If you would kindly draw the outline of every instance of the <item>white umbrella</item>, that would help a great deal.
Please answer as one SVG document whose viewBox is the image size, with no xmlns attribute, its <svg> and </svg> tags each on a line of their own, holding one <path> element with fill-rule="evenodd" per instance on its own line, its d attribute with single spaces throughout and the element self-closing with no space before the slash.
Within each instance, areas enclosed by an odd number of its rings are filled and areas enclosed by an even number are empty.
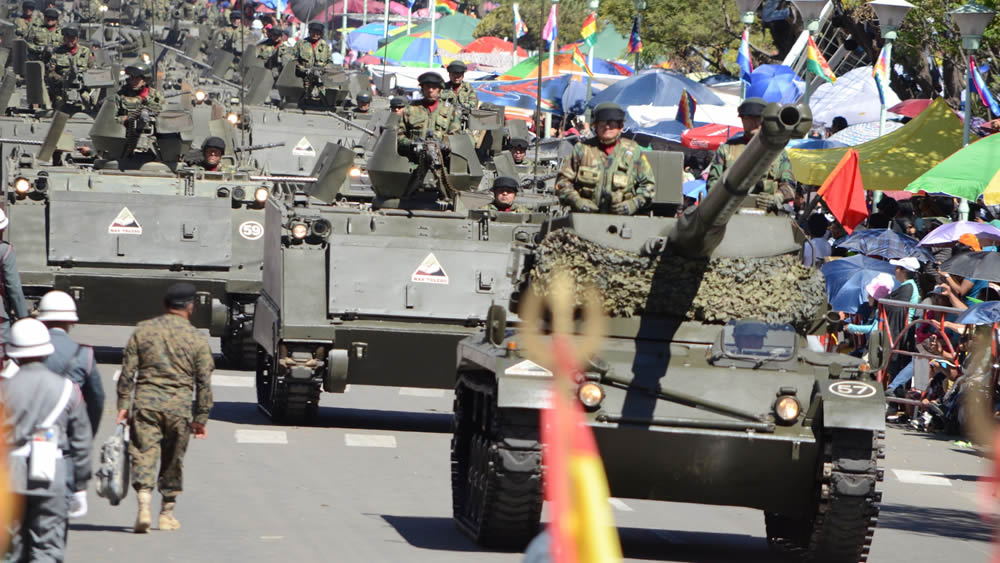
<svg viewBox="0 0 1000 563">
<path fill-rule="evenodd" d="M 872 66 L 867 66 L 854 69 L 837 78 L 836 83 L 823 83 L 812 94 L 809 103 L 814 122 L 830 125 L 835 117 L 840 116 L 844 117 L 850 125 L 868 122 L 879 121 L 880 103 L 877 87 L 872 74 Z M 887 86 L 885 94 L 887 107 L 891 107 L 900 102 L 899 97 Z"/>
</svg>

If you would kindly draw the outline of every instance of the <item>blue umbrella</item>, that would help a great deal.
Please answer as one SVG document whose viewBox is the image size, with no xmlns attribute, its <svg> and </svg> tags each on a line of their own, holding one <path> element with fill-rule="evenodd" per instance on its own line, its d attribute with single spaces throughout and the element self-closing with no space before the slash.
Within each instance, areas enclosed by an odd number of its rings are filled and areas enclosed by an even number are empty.
<svg viewBox="0 0 1000 563">
<path fill-rule="evenodd" d="M 835 242 L 835 246 L 859 253 L 868 256 L 877 256 L 887 259 L 898 259 L 912 256 L 923 262 L 929 262 L 934 261 L 934 257 L 923 247 L 919 246 L 919 241 L 911 237 L 887 229 L 877 229 L 859 230 Z"/>
<path fill-rule="evenodd" d="M 623 107 L 634 105 L 677 106 L 684 90 L 692 95 L 698 104 L 724 105 L 723 101 L 706 86 L 694 81 L 679 73 L 656 69 L 651 69 L 619 81 L 593 96 L 590 102 L 591 107 L 606 102 L 614 102 Z"/>
<path fill-rule="evenodd" d="M 640 126 L 627 115 L 625 127 L 628 132 L 634 135 L 646 135 L 670 142 L 678 143 L 682 142 L 681 136 L 687 128 L 684 124 L 674 119 L 667 119 L 651 125 Z M 696 122 L 693 124 L 697 127 L 707 124 L 700 122 Z"/>
<path fill-rule="evenodd" d="M 789 142 L 788 148 L 807 149 L 822 149 L 839 148 L 847 146 L 843 143 L 828 139 L 816 139 L 804 138 L 802 139 L 795 139 Z"/>
<path fill-rule="evenodd" d="M 956 318 L 955 322 L 959 324 L 973 324 L 978 325 L 987 324 L 991 324 L 1000 322 L 1000 301 L 989 301 L 974 304 Z"/>
<path fill-rule="evenodd" d="M 784 65 L 765 64 L 758 67 L 751 73 L 751 79 L 746 92 L 746 97 L 757 97 L 762 98 L 768 102 L 776 102 L 784 104 L 793 103 L 797 101 L 804 91 L 805 85 L 792 68 Z"/>
<path fill-rule="evenodd" d="M 361 53 L 368 53 L 377 50 L 384 35 L 385 27 L 382 23 L 370 23 L 354 30 L 349 33 L 347 40 L 347 47 Z"/>
<path fill-rule="evenodd" d="M 684 182 L 682 186 L 682 192 L 684 196 L 697 199 L 707 194 L 706 180 L 702 179 L 696 179 L 694 180 Z"/>
<path fill-rule="evenodd" d="M 860 304 L 866 303 L 865 286 L 880 273 L 893 274 L 895 267 L 885 261 L 872 258 L 862 255 L 856 255 L 846 258 L 833 260 L 822 265 L 821 270 L 825 278 L 828 299 L 833 310 L 849 313 L 856 313 Z"/>
</svg>

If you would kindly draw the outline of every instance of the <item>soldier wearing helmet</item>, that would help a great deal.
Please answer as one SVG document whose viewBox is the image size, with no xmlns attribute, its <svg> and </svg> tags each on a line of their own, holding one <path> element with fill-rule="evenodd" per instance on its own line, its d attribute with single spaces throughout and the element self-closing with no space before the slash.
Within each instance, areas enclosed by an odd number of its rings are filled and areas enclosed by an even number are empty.
<svg viewBox="0 0 1000 563">
<path fill-rule="evenodd" d="M 36 5 L 33 1 L 28 0 L 22 3 L 22 14 L 14 20 L 15 33 L 17 37 L 25 39 L 29 38 L 36 28 L 42 27 L 42 14 L 35 14 Z"/>
<path fill-rule="evenodd" d="M 202 145 L 202 159 L 197 165 L 205 171 L 218 172 L 229 171 L 229 167 L 222 165 L 222 157 L 226 149 L 226 143 L 222 138 L 215 136 L 207 138 Z"/>
<path fill-rule="evenodd" d="M 47 79 L 50 97 L 55 108 L 61 107 L 66 99 L 66 89 L 67 81 L 82 86 L 82 80 L 76 79 L 85 71 L 92 68 L 94 57 L 89 47 L 79 44 L 79 30 L 74 27 L 67 27 L 62 29 L 62 45 L 55 49 L 47 65 Z"/>
<path fill-rule="evenodd" d="M 365 93 L 361 93 L 356 98 L 356 104 L 353 110 L 354 113 L 364 114 L 368 114 L 370 110 L 372 99 L 371 95 Z"/>
<path fill-rule="evenodd" d="M 608 102 L 597 105 L 593 113 L 595 136 L 575 145 L 570 156 L 564 160 L 557 177 L 556 188 L 560 203 L 575 212 L 594 212 L 632 215 L 644 209 L 651 201 L 655 192 L 655 180 L 651 166 L 636 141 L 620 138 L 624 126 L 625 112 L 615 103 Z"/>
<path fill-rule="evenodd" d="M 41 26 L 34 28 L 28 39 L 28 44 L 30 52 L 36 59 L 44 57 L 43 53 L 49 52 L 62 44 L 62 33 L 59 24 L 59 11 L 54 8 L 48 8 L 43 11 L 44 17 L 44 21 Z"/>
<path fill-rule="evenodd" d="M 762 123 L 762 115 L 767 102 L 761 98 L 753 97 L 745 100 L 738 108 L 739 116 L 743 123 L 743 135 L 731 139 L 719 146 L 712 160 L 707 178 L 707 186 L 711 189 L 715 182 L 721 179 L 728 168 L 743 152 L 750 141 L 760 130 Z M 783 209 L 784 205 L 794 200 L 795 192 L 791 165 L 785 151 L 771 164 L 762 180 L 751 190 L 751 194 L 757 194 L 755 198 L 757 207 L 765 210 L 776 211 Z"/>
<path fill-rule="evenodd" d="M 439 99 L 444 85 L 444 79 L 436 73 L 428 71 L 420 75 L 418 79 L 423 99 L 412 103 L 403 110 L 400 124 L 397 128 L 397 148 L 400 155 L 404 155 L 415 161 L 417 157 L 413 150 L 414 144 L 430 136 L 446 145 L 448 135 L 460 133 L 460 117 L 453 104 Z"/>
<path fill-rule="evenodd" d="M 12 322 L 29 316 L 27 304 L 23 293 L 19 271 L 17 267 L 14 248 L 8 241 L 0 241 L 0 331 L 6 340 Z M 0 233 L 9 226 L 9 220 L 5 212 L 0 209 Z"/>
<path fill-rule="evenodd" d="M 511 138 L 508 144 L 508 147 L 514 162 L 517 165 L 528 167 L 533 166 L 534 162 L 527 158 L 528 141 L 521 138 Z"/>
<path fill-rule="evenodd" d="M 525 207 L 515 203 L 515 201 L 519 187 L 517 179 L 504 176 L 499 176 L 493 181 L 492 190 L 494 195 L 494 199 L 491 203 L 487 205 L 487 208 L 498 212 L 511 213 L 530 213 L 530 210 Z"/>
<path fill-rule="evenodd" d="M 145 110 L 149 118 L 155 118 L 162 109 L 164 99 L 162 93 L 148 85 L 151 76 L 148 66 L 140 64 L 125 67 L 125 73 L 127 77 L 126 84 L 117 92 L 117 115 L 125 122 L 129 116 Z"/>
<path fill-rule="evenodd" d="M 463 111 L 469 111 L 478 107 L 479 101 L 474 89 L 468 83 L 464 82 L 464 76 L 467 69 L 466 63 L 456 60 L 449 63 L 446 68 L 449 75 L 449 80 L 442 90 L 440 97 L 441 101 L 446 101 L 456 106 Z"/>
<path fill-rule="evenodd" d="M 331 50 L 327 42 L 323 39 L 324 27 L 322 23 L 312 21 L 308 26 L 308 38 L 297 41 L 292 51 L 292 55 L 300 72 L 304 72 L 319 67 L 324 67 L 331 63 Z"/>
<path fill-rule="evenodd" d="M 283 30 L 279 27 L 275 25 L 267 29 L 267 37 L 264 41 L 257 45 L 257 57 L 262 62 L 264 67 L 279 72 L 284 65 L 291 57 L 291 49 L 284 44 L 283 35 Z"/>
<path fill-rule="evenodd" d="M 11 359 L 0 374 L 0 393 L 4 398 L 3 421 L 10 468 L 10 490 L 22 497 L 24 508 L 20 521 L 11 525 L 11 542 L 5 561 L 63 561 L 69 517 L 80 517 L 87 513 L 87 484 L 92 475 L 90 460 L 92 432 L 80 391 L 70 380 L 48 370 L 44 362 L 54 351 L 48 330 L 40 321 L 26 317 L 14 323 L 5 347 L 7 357 Z M 66 489 L 69 482 L 73 483 L 72 492 Z"/>
<path fill-rule="evenodd" d="M 408 102 L 404 97 L 395 96 L 390 99 L 389 103 L 391 114 L 402 115 L 403 111 L 406 107 Z"/>
<path fill-rule="evenodd" d="M 242 22 L 242 12 L 235 10 L 230 12 L 229 16 L 230 26 L 220 30 L 216 42 L 216 47 L 220 49 L 234 54 L 234 57 L 240 57 L 246 44 L 251 39 L 246 36 L 247 32 Z"/>
</svg>

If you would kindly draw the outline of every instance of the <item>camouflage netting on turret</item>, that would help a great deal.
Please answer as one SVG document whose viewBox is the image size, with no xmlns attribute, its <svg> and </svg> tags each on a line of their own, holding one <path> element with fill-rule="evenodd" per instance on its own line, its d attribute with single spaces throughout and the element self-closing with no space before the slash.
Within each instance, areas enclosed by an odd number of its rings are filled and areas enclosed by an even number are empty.
<svg viewBox="0 0 1000 563">
<path fill-rule="evenodd" d="M 713 323 L 723 323 L 735 319 L 754 318 L 772 322 L 786 322 L 798 327 L 808 326 L 820 314 L 826 303 L 824 278 L 818 270 L 802 266 L 798 256 L 790 255 L 759 258 L 729 258 L 689 259 L 675 256 L 645 257 L 634 253 L 605 247 L 583 239 L 574 231 L 562 228 L 547 235 L 538 248 L 536 264 L 531 274 L 531 284 L 535 291 L 546 292 L 553 272 L 560 270 L 570 271 L 578 287 L 596 287 L 601 292 L 606 312 L 613 317 L 625 317 L 648 313 Z"/>
</svg>

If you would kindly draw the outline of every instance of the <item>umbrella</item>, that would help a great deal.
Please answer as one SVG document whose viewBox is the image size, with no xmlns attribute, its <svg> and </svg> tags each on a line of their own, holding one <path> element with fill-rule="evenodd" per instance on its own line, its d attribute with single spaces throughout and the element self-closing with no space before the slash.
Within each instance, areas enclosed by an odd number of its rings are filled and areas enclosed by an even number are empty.
<svg viewBox="0 0 1000 563">
<path fill-rule="evenodd" d="M 982 194 L 987 205 L 1000 204 L 1000 176 L 996 163 L 1000 161 L 1000 135 L 990 135 L 955 152 L 912 182 L 907 186 L 906 191 L 916 192 L 922 190 L 930 193 L 939 192 L 975 201 Z"/>
<path fill-rule="evenodd" d="M 795 139 L 788 143 L 788 148 L 807 149 L 825 149 L 846 147 L 846 145 L 837 141 L 829 139 L 819 139 L 805 138 L 803 139 Z"/>
<path fill-rule="evenodd" d="M 784 104 L 795 103 L 805 90 L 805 84 L 798 76 L 792 68 L 784 65 L 764 64 L 753 70 L 746 93 L 746 97 L 759 97 L 769 102 L 776 102 Z"/>
<path fill-rule="evenodd" d="M 855 146 L 875 139 L 879 137 L 879 122 L 866 122 L 852 125 L 830 136 L 828 140 L 842 143 L 847 146 Z M 887 134 L 902 127 L 904 125 L 897 121 L 886 121 L 883 134 Z"/>
<path fill-rule="evenodd" d="M 537 78 L 539 66 L 539 57 L 535 56 L 524 60 L 499 77 L 500 80 L 517 80 L 529 78 Z M 595 58 L 591 68 L 592 72 L 597 74 L 628 75 L 632 72 L 627 66 L 602 59 Z M 584 73 L 583 69 L 572 61 L 572 53 L 556 53 L 554 60 L 554 67 L 553 72 L 558 75 L 567 72 Z M 548 56 L 546 52 L 541 59 L 542 77 L 549 76 L 548 69 Z"/>
<path fill-rule="evenodd" d="M 693 149 L 715 151 L 718 147 L 729 139 L 743 133 L 743 129 L 739 127 L 719 124 L 709 124 L 698 127 L 687 129 L 681 136 L 681 141 L 684 146 Z"/>
<path fill-rule="evenodd" d="M 694 180 L 684 182 L 682 186 L 682 192 L 684 196 L 698 199 L 707 194 L 706 180 L 702 179 L 696 179 Z"/>
<path fill-rule="evenodd" d="M 462 14 L 454 14 L 437 19 L 435 23 L 435 36 L 453 40 L 463 45 L 471 43 L 475 40 L 473 33 L 480 21 L 476 18 Z M 412 28 L 411 33 L 416 33 L 429 32 L 431 27 L 430 22 L 426 22 Z"/>
<path fill-rule="evenodd" d="M 347 47 L 361 53 L 368 53 L 377 49 L 381 40 L 385 34 L 385 26 L 381 23 L 370 23 L 366 25 L 356 29 L 348 34 Z M 392 34 L 393 29 L 390 29 L 388 33 Z"/>
<path fill-rule="evenodd" d="M 439 51 L 443 51 L 451 54 L 455 54 L 460 52 L 462 48 L 461 44 L 453 40 L 443 38 L 439 36 L 435 36 L 436 38 Z M 411 34 L 412 37 L 427 39 L 431 39 L 431 33 L 428 31 L 419 33 Z"/>
<path fill-rule="evenodd" d="M 593 96 L 590 103 L 591 108 L 603 102 L 614 102 L 623 107 L 634 105 L 674 106 L 678 104 L 683 92 L 687 91 L 699 104 L 724 105 L 724 101 L 707 87 L 679 73 L 657 69 L 642 72 L 609 86 L 601 92 Z"/>
<path fill-rule="evenodd" d="M 435 54 L 441 51 L 450 52 L 457 52 L 461 47 L 448 39 L 437 39 L 433 42 L 428 38 L 419 38 L 411 36 L 405 36 L 394 40 L 373 54 L 378 57 L 382 57 L 395 64 L 402 66 L 426 67 L 431 66 L 438 67 L 441 63 L 440 58 L 435 56 L 432 66 L 427 63 L 432 48 Z"/>
<path fill-rule="evenodd" d="M 822 83 L 811 95 L 809 105 L 812 112 L 814 123 L 832 124 L 834 117 L 843 116 L 849 124 L 853 124 L 878 121 L 881 107 L 877 86 L 872 77 L 872 66 L 854 68 L 838 78 L 835 83 Z M 887 84 L 885 88 L 886 106 L 892 106 L 899 102 L 898 97 Z"/>
<path fill-rule="evenodd" d="M 628 43 L 628 38 L 617 32 L 612 24 L 609 22 L 596 34 L 594 46 L 594 57 L 611 60 L 625 57 Z M 580 50 L 584 55 L 588 55 L 588 47 L 581 45 Z"/>
<path fill-rule="evenodd" d="M 1000 282 L 1000 253 L 988 251 L 968 252 L 951 257 L 940 265 L 940 270 L 947 273 L 961 276 L 968 279 L 982 280 L 996 282 Z"/>
<path fill-rule="evenodd" d="M 1000 323 L 1000 301 L 985 301 L 987 302 L 976 303 L 970 306 L 953 321 L 958 324 L 973 324 L 978 325 Z"/>
<path fill-rule="evenodd" d="M 358 58 L 355 62 L 364 65 L 381 65 L 383 61 L 379 58 L 369 54 L 367 54 Z"/>
<path fill-rule="evenodd" d="M 535 110 L 537 102 L 537 78 L 528 80 L 506 81 L 499 80 L 489 81 L 475 81 L 469 83 L 475 90 L 480 102 L 503 106 L 507 108 L 516 108 L 526 111 L 529 119 Z M 563 114 L 563 100 L 570 83 L 580 78 L 569 75 L 562 75 L 554 77 L 547 77 L 542 79 L 541 107 L 542 111 L 558 114 Z"/>
<path fill-rule="evenodd" d="M 944 246 L 954 244 L 962 235 L 971 234 L 979 238 L 994 241 L 1000 241 L 1000 230 L 990 224 L 971 221 L 957 221 L 940 225 L 924 237 L 919 244 L 923 246 Z"/>
<path fill-rule="evenodd" d="M 888 259 L 898 259 L 912 256 L 923 262 L 933 261 L 933 256 L 924 248 L 919 246 L 919 242 L 914 238 L 886 229 L 877 229 L 859 230 L 835 242 L 835 246 L 859 253 L 868 256 L 877 256 Z"/>
<path fill-rule="evenodd" d="M 513 49 L 513 43 L 496 37 L 489 36 L 479 38 L 466 45 L 462 50 L 463 53 L 492 53 L 496 52 L 507 53 L 511 53 Z M 519 46 L 517 50 L 517 55 L 522 57 L 527 56 L 527 52 Z"/>
<path fill-rule="evenodd" d="M 822 265 L 820 269 L 825 278 L 828 300 L 833 310 L 849 313 L 857 312 L 858 306 L 864 303 L 867 299 L 865 292 L 866 285 L 879 274 L 884 273 L 893 274 L 895 267 L 885 261 L 872 258 L 862 255 L 856 255 L 846 258 L 833 260 Z"/>
<path fill-rule="evenodd" d="M 925 109 L 934 100 L 930 99 L 910 99 L 901 102 L 889 108 L 886 111 L 911 118 L 915 117 Z"/>
<path fill-rule="evenodd" d="M 303 21 L 340 22 L 344 11 L 344 0 L 325 6 L 325 2 L 319 2 L 315 0 L 301 0 L 291 4 L 294 15 Z M 385 7 L 384 2 L 377 0 L 367 0 L 367 14 L 383 14 Z M 365 9 L 364 0 L 347 0 L 348 12 L 352 14 L 362 13 Z M 407 6 L 391 0 L 389 7 L 391 13 L 404 16 L 407 14 Z"/>
</svg>

